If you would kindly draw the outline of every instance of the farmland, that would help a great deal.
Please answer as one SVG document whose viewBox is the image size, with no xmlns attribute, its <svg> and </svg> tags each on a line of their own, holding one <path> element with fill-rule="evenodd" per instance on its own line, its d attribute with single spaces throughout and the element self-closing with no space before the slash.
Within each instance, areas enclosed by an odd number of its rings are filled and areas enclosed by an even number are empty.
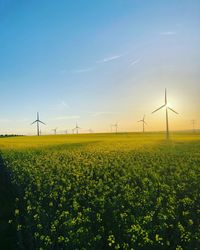
<svg viewBox="0 0 200 250">
<path fill-rule="evenodd" d="M 175 133 L 171 135 L 171 141 L 165 141 L 163 133 L 121 133 L 117 134 L 94 134 L 4 138 L 0 138 L 1 162 L 1 190 L 5 195 L 1 194 L 0 199 L 5 203 L 0 219 L 0 234 L 7 230 L 0 242 L 15 249 L 133 249 L 198 249 L 200 242 L 200 230 L 199 226 L 200 210 L 200 178 L 199 174 L 200 162 L 200 134 L 182 133 Z M 6 216 L 6 220 L 2 218 L 2 214 Z"/>
</svg>

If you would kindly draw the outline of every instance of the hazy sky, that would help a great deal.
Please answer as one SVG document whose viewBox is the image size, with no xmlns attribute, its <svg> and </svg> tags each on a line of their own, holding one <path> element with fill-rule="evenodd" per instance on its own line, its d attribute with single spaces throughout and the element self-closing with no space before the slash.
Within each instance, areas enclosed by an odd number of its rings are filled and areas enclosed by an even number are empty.
<svg viewBox="0 0 200 250">
<path fill-rule="evenodd" d="M 42 131 L 46 133 L 57 127 L 61 131 L 67 129 L 71 130 L 77 121 L 83 132 L 90 128 L 96 131 L 109 131 L 111 123 L 119 122 L 119 129 L 125 131 L 139 131 L 142 125 L 136 122 L 145 114 L 148 125 L 147 130 L 165 130 L 165 114 L 163 110 L 151 115 L 152 111 L 164 103 L 164 87 L 168 89 L 168 98 L 172 108 L 178 111 L 180 115 L 170 114 L 170 129 L 184 129 L 191 128 L 191 119 L 196 119 L 200 124 L 200 0 L 104 0 L 98 1 L 90 0 L 68 0 L 28 1 L 0 0 L 0 123 L 0 133 L 35 133 L 35 127 L 29 125 L 36 117 L 36 112 L 40 111 L 41 120 L 48 124 L 42 127 Z"/>
</svg>

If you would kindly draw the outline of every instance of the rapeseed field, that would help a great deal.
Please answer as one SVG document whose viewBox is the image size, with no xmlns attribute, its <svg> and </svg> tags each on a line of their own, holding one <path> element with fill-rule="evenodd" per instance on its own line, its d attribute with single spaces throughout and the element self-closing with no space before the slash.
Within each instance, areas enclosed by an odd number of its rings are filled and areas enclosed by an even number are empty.
<svg viewBox="0 0 200 250">
<path fill-rule="evenodd" d="M 10 238 L 1 238 L 2 246 L 9 244 L 14 249 L 93 249 L 97 250 L 110 249 L 178 249 L 199 249 L 200 243 L 200 230 L 199 226 L 200 210 L 200 134 L 182 133 L 175 133 L 171 135 L 171 141 L 166 141 L 163 133 L 120 133 L 116 134 L 91 134 L 30 137 L 0 138 L 1 160 L 1 173 L 4 185 L 9 188 L 5 192 L 12 197 L 11 201 L 6 203 L 10 212 L 4 226 L 7 230 Z"/>
</svg>

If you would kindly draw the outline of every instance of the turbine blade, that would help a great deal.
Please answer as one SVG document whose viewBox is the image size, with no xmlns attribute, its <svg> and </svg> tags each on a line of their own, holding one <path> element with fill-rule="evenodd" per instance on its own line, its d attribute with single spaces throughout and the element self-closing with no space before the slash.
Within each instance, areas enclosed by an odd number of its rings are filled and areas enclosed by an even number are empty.
<svg viewBox="0 0 200 250">
<path fill-rule="evenodd" d="M 37 122 L 39 120 L 35 120 L 35 121 L 31 123 L 31 125 Z"/>
<path fill-rule="evenodd" d="M 165 104 L 163 105 L 157 109 L 152 112 L 153 113 L 154 113 L 166 106 Z"/>
<path fill-rule="evenodd" d="M 144 124 L 147 125 L 149 125 L 145 122 L 144 120 Z"/>
<path fill-rule="evenodd" d="M 169 106 L 168 109 L 169 109 L 173 112 L 177 114 L 180 114 L 171 108 Z"/>
<path fill-rule="evenodd" d="M 45 125 L 47 125 L 45 123 L 39 120 L 37 121 L 41 123 Z"/>
<path fill-rule="evenodd" d="M 142 122 L 144 120 L 138 120 L 140 121 L 136 121 L 138 122 Z"/>
<path fill-rule="evenodd" d="M 165 104 L 167 104 L 167 89 L 165 87 Z"/>
</svg>

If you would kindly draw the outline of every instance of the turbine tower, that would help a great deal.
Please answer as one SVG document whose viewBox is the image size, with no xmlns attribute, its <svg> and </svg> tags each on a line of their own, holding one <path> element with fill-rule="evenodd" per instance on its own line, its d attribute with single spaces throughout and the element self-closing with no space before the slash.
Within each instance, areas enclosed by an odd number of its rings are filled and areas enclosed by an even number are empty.
<svg viewBox="0 0 200 250">
<path fill-rule="evenodd" d="M 81 129 L 78 125 L 76 121 L 76 126 L 73 130 L 73 131 L 76 130 L 76 134 L 80 133 L 79 132 L 79 129 Z"/>
<path fill-rule="evenodd" d="M 145 125 L 147 125 L 147 123 L 145 121 L 145 115 L 144 115 L 142 120 L 137 121 L 140 122 L 144 123 L 143 124 L 143 134 L 145 131 Z"/>
<path fill-rule="evenodd" d="M 166 138 L 168 141 L 169 137 L 169 129 L 168 114 L 168 110 L 170 110 L 176 114 L 178 114 L 177 112 L 168 106 L 167 99 L 167 91 L 165 88 L 165 103 L 160 107 L 152 112 L 153 113 L 154 113 L 163 108 L 165 108 L 166 112 Z"/>
<path fill-rule="evenodd" d="M 39 116 L 39 112 L 37 112 L 37 118 L 33 123 L 32 121 L 31 125 L 35 123 L 37 124 L 37 136 L 40 136 L 40 125 L 39 127 L 40 123 L 41 123 L 45 125 L 46 125 L 44 122 L 40 121 Z"/>
</svg>

